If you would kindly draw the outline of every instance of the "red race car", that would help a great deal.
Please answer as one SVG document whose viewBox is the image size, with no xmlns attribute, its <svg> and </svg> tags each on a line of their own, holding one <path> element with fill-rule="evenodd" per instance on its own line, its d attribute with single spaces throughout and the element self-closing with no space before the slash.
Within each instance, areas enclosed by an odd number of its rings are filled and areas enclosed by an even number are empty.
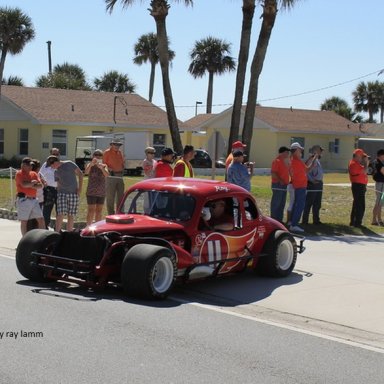
<svg viewBox="0 0 384 384">
<path fill-rule="evenodd" d="M 121 285 L 128 295 L 146 298 L 166 298 L 177 280 L 186 281 L 219 275 L 240 272 L 249 267 L 264 275 L 274 277 L 284 277 L 289 275 L 295 266 L 297 254 L 304 252 L 303 237 L 291 234 L 281 223 L 262 215 L 253 196 L 241 187 L 225 182 L 197 179 L 175 178 L 160 178 L 141 181 L 134 185 L 126 192 L 117 213 L 78 232 L 55 232 L 37 229 L 28 232 L 19 242 L 16 253 L 17 268 L 24 277 L 34 281 L 56 280 L 73 282 L 90 287 L 102 287 L 108 284 Z M 294 236 L 298 238 L 297 244 Z"/>
</svg>

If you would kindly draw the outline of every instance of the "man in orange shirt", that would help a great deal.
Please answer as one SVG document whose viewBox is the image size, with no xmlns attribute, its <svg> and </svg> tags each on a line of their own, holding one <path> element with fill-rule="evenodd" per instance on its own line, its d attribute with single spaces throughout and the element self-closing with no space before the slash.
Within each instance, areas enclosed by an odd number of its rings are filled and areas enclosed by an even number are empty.
<svg viewBox="0 0 384 384">
<path fill-rule="evenodd" d="M 173 175 L 173 169 L 172 165 L 174 160 L 175 155 L 176 155 L 172 148 L 164 148 L 161 153 L 161 160 L 158 161 L 155 170 L 155 176 L 156 178 L 163 177 L 172 177 Z"/>
<path fill-rule="evenodd" d="M 365 202 L 366 186 L 368 182 L 367 169 L 368 171 L 369 160 L 367 154 L 363 150 L 358 148 L 353 153 L 353 157 L 349 164 L 348 168 L 353 198 L 353 203 L 350 218 L 350 226 L 361 227 L 365 211 Z"/>
<path fill-rule="evenodd" d="M 303 162 L 302 158 L 302 154 L 304 149 L 299 143 L 296 142 L 291 145 L 291 164 L 290 173 L 292 185 L 294 189 L 294 202 L 292 210 L 290 231 L 295 232 L 304 232 L 304 230 L 298 225 L 305 206 L 306 197 L 307 181 L 307 173 L 313 166 L 314 162 L 318 156 L 317 154 L 310 158 L 309 162 L 307 164 Z"/>
<path fill-rule="evenodd" d="M 45 228 L 45 223 L 42 211 L 37 198 L 36 199 L 37 189 L 42 188 L 43 186 L 37 173 L 32 171 L 32 166 L 33 164 L 31 158 L 25 157 L 22 161 L 20 170 L 16 172 L 15 178 L 17 193 L 17 210 L 18 218 L 21 223 L 21 232 L 23 236 L 27 231 L 27 224 L 29 219 L 36 219 L 38 224 L 38 228 L 43 229 Z"/>
<path fill-rule="evenodd" d="M 110 148 L 105 150 L 103 156 L 103 163 L 107 165 L 110 176 L 107 177 L 106 182 L 106 202 L 108 215 L 111 215 L 115 213 L 124 193 L 124 183 L 123 179 L 124 165 L 124 158 L 120 148 L 122 144 L 119 140 L 114 139 L 110 144 Z"/>
<path fill-rule="evenodd" d="M 270 211 L 271 217 L 283 223 L 284 210 L 286 201 L 287 191 L 287 186 L 289 183 L 290 149 L 287 147 L 283 146 L 279 148 L 279 154 L 274 160 L 271 167 L 272 189 L 272 197 L 270 205 Z"/>
</svg>

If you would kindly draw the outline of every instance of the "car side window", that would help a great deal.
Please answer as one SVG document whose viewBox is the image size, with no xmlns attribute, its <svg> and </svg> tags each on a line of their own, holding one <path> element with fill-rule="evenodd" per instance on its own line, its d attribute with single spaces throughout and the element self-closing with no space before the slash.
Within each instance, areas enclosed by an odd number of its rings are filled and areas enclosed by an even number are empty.
<svg viewBox="0 0 384 384">
<path fill-rule="evenodd" d="M 244 200 L 245 219 L 249 221 L 257 219 L 258 213 L 256 206 L 252 200 L 248 198 Z"/>
</svg>

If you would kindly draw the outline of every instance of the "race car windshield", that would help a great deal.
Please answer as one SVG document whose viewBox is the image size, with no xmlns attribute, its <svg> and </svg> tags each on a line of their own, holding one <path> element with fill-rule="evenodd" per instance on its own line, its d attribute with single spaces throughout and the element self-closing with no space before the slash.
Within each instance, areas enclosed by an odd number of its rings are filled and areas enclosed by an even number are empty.
<svg viewBox="0 0 384 384">
<path fill-rule="evenodd" d="M 132 214 L 141 214 L 157 218 L 161 218 L 174 221 L 186 221 L 190 220 L 193 214 L 195 206 L 195 199 L 191 196 L 187 194 L 171 193 L 161 191 L 134 191 L 129 194 L 124 202 L 123 209 L 123 213 Z"/>
</svg>

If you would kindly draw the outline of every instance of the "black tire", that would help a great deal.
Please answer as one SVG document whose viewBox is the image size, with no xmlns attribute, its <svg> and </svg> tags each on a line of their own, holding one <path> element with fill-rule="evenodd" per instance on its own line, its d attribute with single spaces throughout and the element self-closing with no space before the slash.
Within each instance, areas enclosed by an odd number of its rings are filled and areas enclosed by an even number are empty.
<svg viewBox="0 0 384 384">
<path fill-rule="evenodd" d="M 294 237 L 289 233 L 278 231 L 273 234 L 270 237 L 267 241 L 264 247 L 264 252 L 268 255 L 260 258 L 256 267 L 256 270 L 260 275 L 272 277 L 286 277 L 291 273 L 295 266 L 297 258 L 297 246 Z"/>
<path fill-rule="evenodd" d="M 60 238 L 60 234 L 58 233 L 43 229 L 33 229 L 25 234 L 20 241 L 16 250 L 16 265 L 21 275 L 30 280 L 36 282 L 43 282 L 48 280 L 44 276 L 44 272 L 35 266 L 31 265 L 33 258 L 31 254 L 34 251 L 45 253 L 51 253 L 54 247 L 58 242 Z"/>
<path fill-rule="evenodd" d="M 173 287 L 177 273 L 177 266 L 175 254 L 167 248 L 150 244 L 138 244 L 129 249 L 125 255 L 121 268 L 121 282 L 124 290 L 128 295 L 148 299 L 162 299 L 166 298 Z"/>
</svg>

